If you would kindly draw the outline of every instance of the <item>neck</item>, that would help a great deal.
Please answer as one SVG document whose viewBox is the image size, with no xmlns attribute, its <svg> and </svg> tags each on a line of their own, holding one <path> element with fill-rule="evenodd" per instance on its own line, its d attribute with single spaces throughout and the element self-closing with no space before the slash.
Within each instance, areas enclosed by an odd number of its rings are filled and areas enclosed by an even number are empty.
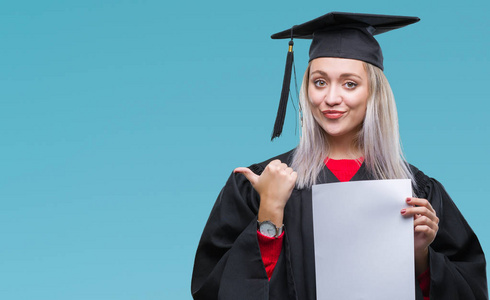
<svg viewBox="0 0 490 300">
<path fill-rule="evenodd" d="M 355 145 L 354 141 L 354 137 L 344 135 L 336 137 L 330 136 L 329 139 L 329 158 L 334 159 L 356 159 L 363 156 L 362 151 Z"/>
</svg>

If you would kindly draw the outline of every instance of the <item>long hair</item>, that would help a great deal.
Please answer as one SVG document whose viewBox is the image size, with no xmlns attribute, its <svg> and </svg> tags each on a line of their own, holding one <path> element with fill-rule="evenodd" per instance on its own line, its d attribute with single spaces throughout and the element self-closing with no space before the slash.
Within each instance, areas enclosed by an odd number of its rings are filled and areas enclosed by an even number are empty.
<svg viewBox="0 0 490 300">
<path fill-rule="evenodd" d="M 355 146 L 364 154 L 364 162 L 368 172 L 376 179 L 411 179 L 415 188 L 415 180 L 404 158 L 399 136 L 398 117 L 394 97 L 390 86 L 382 70 L 368 63 L 364 63 L 364 67 L 367 71 L 369 88 L 369 97 L 367 103 L 366 116 L 354 141 Z M 302 125 L 302 133 L 299 144 L 294 153 L 291 166 L 298 174 L 297 188 L 310 188 L 316 181 L 318 175 L 324 166 L 324 160 L 329 154 L 329 142 L 328 135 L 316 121 L 312 113 L 308 93 L 308 86 L 311 62 L 304 75 L 300 93 L 300 102 Z"/>
</svg>

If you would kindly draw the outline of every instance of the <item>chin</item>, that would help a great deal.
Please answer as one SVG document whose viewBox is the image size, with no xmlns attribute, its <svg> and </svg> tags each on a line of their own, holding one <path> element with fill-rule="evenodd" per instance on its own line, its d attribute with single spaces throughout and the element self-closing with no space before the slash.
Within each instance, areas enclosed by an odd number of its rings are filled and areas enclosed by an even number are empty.
<svg viewBox="0 0 490 300">
<path fill-rule="evenodd" d="M 323 128 L 327 135 L 329 136 L 336 137 L 344 135 L 347 132 L 345 132 L 341 130 L 335 130 Z"/>
<path fill-rule="evenodd" d="M 330 137 L 336 138 L 337 137 L 341 137 L 345 135 L 344 133 L 331 133 L 327 132 L 327 135 Z"/>
</svg>

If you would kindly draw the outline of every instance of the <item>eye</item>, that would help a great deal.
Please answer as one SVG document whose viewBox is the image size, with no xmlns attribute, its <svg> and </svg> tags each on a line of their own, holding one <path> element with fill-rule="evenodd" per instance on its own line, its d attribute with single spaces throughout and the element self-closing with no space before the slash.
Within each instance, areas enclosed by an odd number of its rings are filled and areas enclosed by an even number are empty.
<svg viewBox="0 0 490 300">
<path fill-rule="evenodd" d="M 315 86 L 319 87 L 323 87 L 326 86 L 327 83 L 325 83 L 327 82 L 321 79 L 318 79 L 314 81 Z"/>
<path fill-rule="evenodd" d="M 345 82 L 344 85 L 347 89 L 355 89 L 353 88 L 357 87 L 358 84 L 352 81 L 347 81 L 349 82 Z"/>
</svg>

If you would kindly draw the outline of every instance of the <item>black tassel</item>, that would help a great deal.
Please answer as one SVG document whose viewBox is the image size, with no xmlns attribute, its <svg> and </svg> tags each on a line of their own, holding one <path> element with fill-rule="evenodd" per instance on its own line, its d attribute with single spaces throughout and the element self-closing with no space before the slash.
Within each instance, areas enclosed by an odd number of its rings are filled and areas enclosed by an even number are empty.
<svg viewBox="0 0 490 300">
<path fill-rule="evenodd" d="M 289 43 L 289 47 L 287 55 L 285 70 L 281 94 L 280 101 L 275 122 L 273 131 L 271 141 L 275 138 L 281 135 L 284 123 L 289 95 L 290 88 L 291 74 L 294 57 L 293 47 L 294 43 L 292 39 Z"/>
</svg>

